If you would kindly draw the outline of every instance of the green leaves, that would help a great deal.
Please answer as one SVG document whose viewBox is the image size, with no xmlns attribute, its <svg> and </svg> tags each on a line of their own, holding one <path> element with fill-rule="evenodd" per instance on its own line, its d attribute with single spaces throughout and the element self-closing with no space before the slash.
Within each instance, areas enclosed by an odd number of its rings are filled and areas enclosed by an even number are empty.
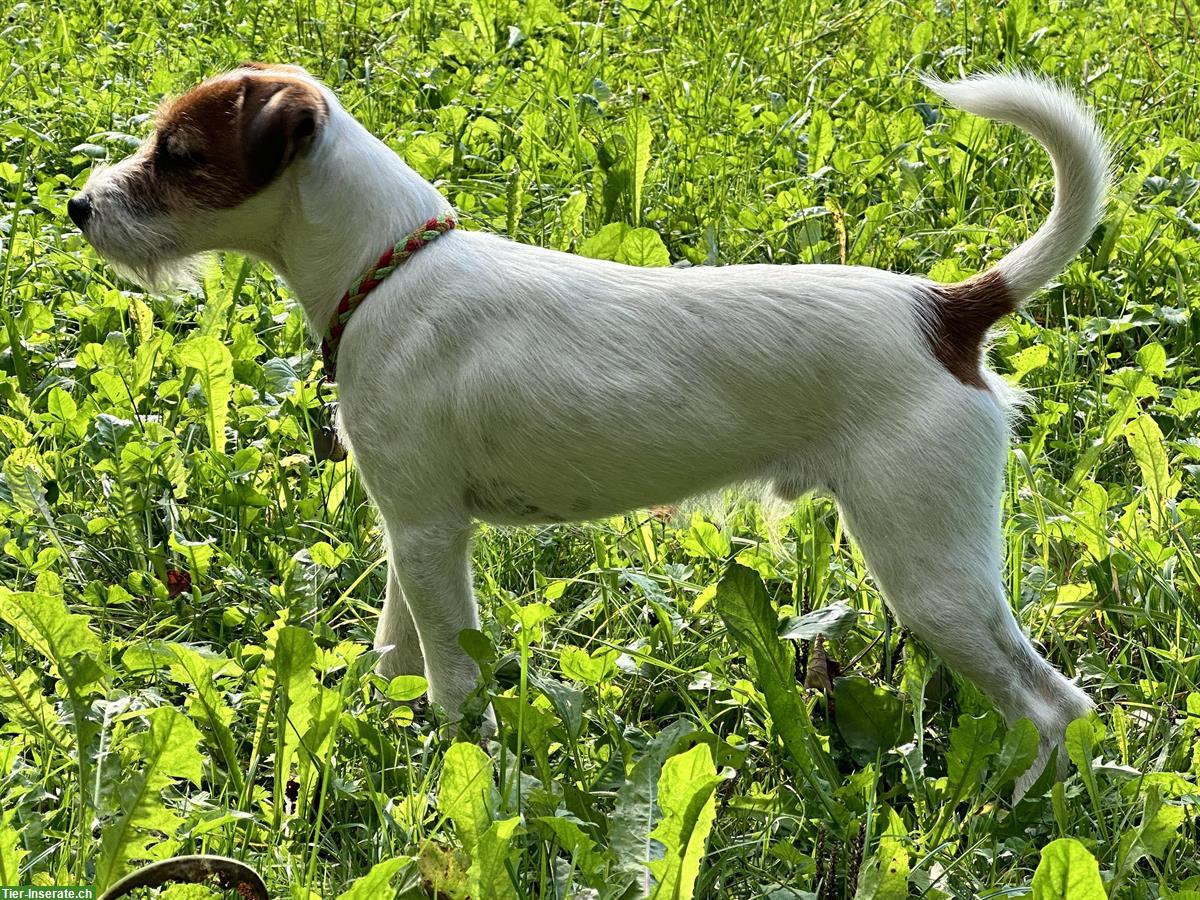
<svg viewBox="0 0 1200 900">
<path fill-rule="evenodd" d="M 654 900 L 691 900 L 707 840 L 715 815 L 714 789 L 721 779 L 717 776 L 710 749 L 701 743 L 688 751 L 670 758 L 663 766 L 658 787 L 658 802 L 664 815 L 650 836 L 664 845 L 664 858 L 650 862 L 649 867 L 657 882 L 650 896 Z"/>
<path fill-rule="evenodd" d="M 1026 772 L 1035 760 L 1038 752 L 1040 736 L 1035 725 L 1028 718 L 1022 718 L 1009 727 L 994 765 L 993 773 L 989 782 L 989 788 L 999 794 L 1008 790 L 1022 774 Z"/>
<path fill-rule="evenodd" d="M 479 836 L 468 873 L 467 885 L 470 897 L 485 897 L 497 900 L 518 900 L 519 895 L 510 872 L 514 871 L 516 862 L 513 840 L 520 830 L 520 817 L 514 817 L 494 822 Z"/>
<path fill-rule="evenodd" d="M 666 266 L 670 264 L 668 252 L 659 235 L 653 229 L 644 227 L 634 228 L 621 222 L 607 224 L 580 245 L 579 251 L 581 255 L 639 266 Z"/>
<path fill-rule="evenodd" d="M 1042 343 L 1025 348 L 1013 354 L 1008 361 L 1013 370 L 1011 378 L 1014 383 L 1021 383 L 1026 375 L 1047 365 L 1050 359 L 1050 348 Z"/>
<path fill-rule="evenodd" d="M 628 115 L 620 128 L 614 129 L 596 149 L 599 163 L 605 174 L 602 191 L 605 209 L 605 221 L 611 222 L 623 219 L 636 225 L 641 224 L 644 186 L 651 156 L 651 125 L 645 109 L 635 108 Z"/>
<path fill-rule="evenodd" d="M 65 756 L 71 752 L 66 729 L 59 720 L 57 711 L 42 692 L 40 680 L 34 668 L 28 668 L 16 673 L 4 662 L 0 660 L 0 712 L 9 722 L 30 735 L 46 739 Z"/>
<path fill-rule="evenodd" d="M 949 804 L 954 805 L 966 796 L 980 779 L 984 769 L 993 756 L 1000 750 L 1000 744 L 996 737 L 996 720 L 990 716 L 975 717 L 963 714 L 959 719 L 958 725 L 951 730 L 949 751 L 946 760 L 948 772 L 946 793 Z"/>
<path fill-rule="evenodd" d="M 421 176 L 429 180 L 436 180 L 453 162 L 454 156 L 453 149 L 444 144 L 445 135 L 428 133 L 416 137 L 407 143 L 404 149 L 405 159 Z"/>
<path fill-rule="evenodd" d="M 613 222 L 605 225 L 597 232 L 582 242 L 578 249 L 580 255 L 597 259 L 615 260 L 619 251 L 622 242 L 632 229 L 624 222 Z"/>
<path fill-rule="evenodd" d="M 697 512 L 692 518 L 689 529 L 683 537 L 681 543 L 683 548 L 690 556 L 701 559 L 705 558 L 717 562 L 724 562 L 730 555 L 732 547 L 729 537 Z"/>
<path fill-rule="evenodd" d="M 807 148 L 808 162 L 807 171 L 810 176 L 817 172 L 827 164 L 834 145 L 832 121 L 828 113 L 818 105 L 813 108 L 808 125 L 808 133 Z"/>
<path fill-rule="evenodd" d="M 514 863 L 512 842 L 520 830 L 521 819 L 516 817 L 493 821 L 497 806 L 497 793 L 493 784 L 494 772 L 491 758 L 474 743 L 456 743 L 446 752 L 438 788 L 438 805 L 441 812 L 453 822 L 457 836 L 471 860 L 467 875 L 467 891 L 470 896 L 495 898 L 499 900 L 516 900 L 518 895 L 510 873 Z"/>
<path fill-rule="evenodd" d="M 731 566 L 719 584 L 715 599 L 716 608 L 733 637 L 753 659 L 758 679 L 757 685 L 764 695 L 776 734 L 780 737 L 792 761 L 796 774 L 805 781 L 835 821 L 842 822 L 846 817 L 844 811 L 837 807 L 828 793 L 828 784 L 837 778 L 827 755 L 817 739 L 807 709 L 796 686 L 793 646 L 778 639 L 778 621 L 759 576 L 751 570 L 736 564 Z"/>
<path fill-rule="evenodd" d="M 627 123 L 630 158 L 628 164 L 631 175 L 633 220 L 635 224 L 640 223 L 646 173 L 650 162 L 651 130 L 649 118 L 644 109 L 636 109 L 631 114 Z M 660 263 L 648 263 L 630 262 L 635 265 L 656 264 L 665 264 L 666 253 L 663 247 L 662 256 L 664 261 Z M 647 229 L 635 229 L 635 233 L 639 231 L 650 231 Z M 650 232 L 656 240 L 658 235 Z M 660 239 L 657 246 L 661 247 Z"/>
<path fill-rule="evenodd" d="M 100 679 L 104 674 L 98 663 L 102 655 L 100 640 L 91 627 L 89 618 L 85 615 L 69 612 L 62 598 L 29 592 L 12 592 L 0 587 L 0 619 L 8 622 L 22 639 L 49 662 L 56 673 L 76 689 L 83 689 Z"/>
<path fill-rule="evenodd" d="M 901 740 L 904 721 L 904 708 L 899 698 L 883 689 L 872 685 L 866 679 L 856 676 L 836 678 L 834 686 L 835 717 L 839 731 L 848 745 L 854 749 L 873 754 L 889 750 Z"/>
<path fill-rule="evenodd" d="M 1123 834 L 1118 846 L 1118 871 L 1122 874 L 1128 873 L 1143 858 L 1161 860 L 1165 857 L 1168 847 L 1179 837 L 1179 829 L 1187 818 L 1187 812 L 1183 807 L 1164 802 L 1158 789 L 1152 786 L 1146 791 L 1140 823 Z"/>
<path fill-rule="evenodd" d="M 266 665 L 258 674 L 260 705 L 255 729 L 254 744 L 256 748 L 264 745 L 272 728 L 275 748 L 274 763 L 276 790 L 283 790 L 293 777 L 293 765 L 296 769 L 298 808 L 310 799 L 315 783 L 317 764 L 324 759 L 324 746 L 336 721 L 338 709 L 337 693 L 318 685 L 313 667 L 316 660 L 316 650 L 311 632 L 303 628 L 283 624 L 282 616 L 267 634 Z M 276 817 L 281 817 L 284 811 L 282 805 L 275 808 Z"/>
<path fill-rule="evenodd" d="M 997 721 L 994 715 L 975 717 L 963 714 L 950 734 L 950 745 L 946 759 L 948 773 L 937 825 L 933 833 L 935 843 L 940 841 L 951 827 L 957 805 L 970 796 L 978 784 L 982 782 L 984 772 L 992 757 L 996 755 L 1001 746 L 996 736 Z"/>
<path fill-rule="evenodd" d="M 780 638 L 796 640 L 814 640 L 819 636 L 834 639 L 841 639 L 853 627 L 858 615 L 857 611 L 844 601 L 837 601 L 803 615 L 788 618 L 781 623 L 779 633 Z"/>
<path fill-rule="evenodd" d="M 190 339 L 177 347 L 175 351 L 177 361 L 192 371 L 203 391 L 205 403 L 204 418 L 208 431 L 210 448 L 223 454 L 226 444 L 225 428 L 228 421 L 233 380 L 232 355 L 224 343 L 216 337 L 209 335 L 202 335 Z"/>
<path fill-rule="evenodd" d="M 638 897 L 648 897 L 652 884 L 648 865 L 656 857 L 651 836 L 657 814 L 655 798 L 662 768 L 674 747 L 692 731 L 688 722 L 680 720 L 665 728 L 655 736 L 618 791 L 608 837 L 616 862 L 611 876 L 622 888 L 634 884 Z"/>
<path fill-rule="evenodd" d="M 75 745 L 71 747 L 52 707 L 40 690 L 36 676 L 30 669 L 15 675 L 7 664 L 0 660 L 0 708 L 16 722 L 25 724 L 50 741 L 61 754 L 72 750 L 78 775 L 79 805 L 82 814 L 94 791 L 92 762 L 93 742 L 100 730 L 91 711 L 92 700 L 105 684 L 106 676 L 100 642 L 87 616 L 68 612 L 62 597 L 32 592 L 13 592 L 0 587 L 0 619 L 8 623 L 19 637 L 42 656 L 61 680 L 70 707 Z"/>
<path fill-rule="evenodd" d="M 570 855 L 572 863 L 583 873 L 586 883 L 591 884 L 601 883 L 608 867 L 607 855 L 599 851 L 591 837 L 575 822 L 559 816 L 546 816 L 534 820 L 532 824 L 540 831 L 551 835 L 555 843 Z"/>
<path fill-rule="evenodd" d="M 616 673 L 616 661 L 619 655 L 617 651 L 610 648 L 599 648 L 590 655 L 585 651 L 576 647 L 567 647 L 562 650 L 559 660 L 560 668 L 564 676 L 579 683 L 597 686 L 610 679 Z"/>
<path fill-rule="evenodd" d="M 1107 896 L 1100 875 L 1097 861 L 1083 844 L 1073 838 L 1063 838 L 1054 841 L 1042 849 L 1041 858 L 1032 882 L 1032 900 L 1106 900 Z"/>
<path fill-rule="evenodd" d="M 909 839 L 909 831 L 901 817 L 889 806 L 883 805 L 877 813 L 876 821 L 882 824 L 876 851 L 860 874 L 854 900 L 904 900 L 909 896 L 908 883 L 910 860 L 906 844 Z"/>
<path fill-rule="evenodd" d="M 2 469 L 5 482 L 17 507 L 25 512 L 39 515 L 49 524 L 52 518 L 51 513 L 46 501 L 44 482 L 37 457 L 32 448 L 19 448 L 5 458 Z"/>
<path fill-rule="evenodd" d="M 234 711 L 214 683 L 214 675 L 227 661 L 206 659 L 193 649 L 179 644 L 172 644 L 169 649 L 175 658 L 168 671 L 172 679 L 179 684 L 191 687 L 193 691 L 187 702 L 187 710 L 194 720 L 203 724 L 207 729 L 211 742 L 219 751 L 235 790 L 240 796 L 245 787 L 235 741 L 230 726 L 234 719 Z"/>
<path fill-rule="evenodd" d="M 19 885 L 22 881 L 20 874 L 22 861 L 29 854 L 20 845 L 21 838 L 19 833 L 12 825 L 14 814 L 13 809 L 0 813 L 0 884 L 7 885 Z"/>
<path fill-rule="evenodd" d="M 398 857 L 375 864 L 367 874 L 358 879 L 345 891 L 338 895 L 337 900 L 375 900 L 391 895 L 391 883 L 397 873 L 406 866 L 413 865 L 410 857 Z"/>
<path fill-rule="evenodd" d="M 1093 765 L 1095 753 L 1095 743 L 1104 737 L 1104 727 L 1095 717 L 1084 717 L 1071 722 L 1066 729 L 1065 740 L 1066 751 L 1070 759 L 1075 765 L 1091 799 L 1094 809 L 1098 812 L 1100 808 L 1100 791 Z"/>
<path fill-rule="evenodd" d="M 455 743 L 445 754 L 438 789 L 438 803 L 440 811 L 454 823 L 456 833 L 467 854 L 474 854 L 483 834 L 490 827 L 496 806 L 492 761 L 488 755 L 476 745 L 468 743 Z"/>
<path fill-rule="evenodd" d="M 1141 415 L 1127 424 L 1125 428 L 1125 437 L 1141 473 L 1142 481 L 1150 502 L 1150 515 L 1152 523 L 1159 523 L 1163 514 L 1163 504 L 1176 496 L 1180 489 L 1180 482 L 1170 472 L 1162 431 L 1151 415 Z"/>
<path fill-rule="evenodd" d="M 670 261 L 667 249 L 658 233 L 649 228 L 636 228 L 629 231 L 622 240 L 614 258 L 618 262 L 640 267 L 660 267 L 669 265 Z"/>
<path fill-rule="evenodd" d="M 142 768 L 122 785 L 119 792 L 121 813 L 103 829 L 101 840 L 101 856 L 96 869 L 96 882 L 103 889 L 122 875 L 134 861 L 153 859 L 169 855 L 176 845 L 173 835 L 184 820 L 163 800 L 162 793 L 175 779 L 186 779 L 199 786 L 201 777 L 200 733 L 187 717 L 171 707 L 162 707 L 148 713 L 149 729 L 134 736 L 131 742 Z"/>
</svg>

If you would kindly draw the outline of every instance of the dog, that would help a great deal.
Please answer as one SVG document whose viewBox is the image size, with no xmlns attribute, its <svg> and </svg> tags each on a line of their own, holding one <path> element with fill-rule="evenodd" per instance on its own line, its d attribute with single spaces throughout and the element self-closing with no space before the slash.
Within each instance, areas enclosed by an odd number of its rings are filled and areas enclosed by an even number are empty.
<svg viewBox="0 0 1200 900">
<path fill-rule="evenodd" d="M 586 520 L 657 505 L 742 482 L 764 483 L 788 501 L 817 490 L 831 494 L 891 608 L 943 660 L 986 692 L 1009 721 L 1029 717 L 1040 732 L 1039 758 L 1016 786 L 1019 797 L 1044 768 L 1069 722 L 1093 709 L 1087 694 L 1044 660 L 1021 631 L 1003 592 L 1000 499 L 1015 392 L 985 364 L 988 329 L 1061 271 L 1087 242 L 1102 214 L 1109 170 L 1105 143 L 1090 113 L 1063 88 L 1029 74 L 997 73 L 926 85 L 964 111 L 1017 125 L 1045 146 L 1057 179 L 1051 213 L 1035 234 L 981 274 L 954 285 L 861 266 L 820 265 L 639 268 L 558 252 L 456 227 L 448 200 L 347 112 L 328 88 L 296 66 L 251 63 L 206 81 L 164 106 L 153 134 L 133 156 L 92 175 L 67 210 L 84 235 L 116 268 L 151 286 L 167 284 L 194 255 L 216 249 L 240 251 L 273 265 L 298 297 L 314 336 L 325 339 L 326 373 L 335 365 L 339 396 L 338 430 L 382 519 L 389 567 L 385 600 L 375 640 L 382 675 L 424 674 L 431 701 L 453 714 L 476 687 L 478 668 L 459 643 L 460 631 L 479 627 L 469 556 L 474 522 L 516 525 Z"/>
</svg>

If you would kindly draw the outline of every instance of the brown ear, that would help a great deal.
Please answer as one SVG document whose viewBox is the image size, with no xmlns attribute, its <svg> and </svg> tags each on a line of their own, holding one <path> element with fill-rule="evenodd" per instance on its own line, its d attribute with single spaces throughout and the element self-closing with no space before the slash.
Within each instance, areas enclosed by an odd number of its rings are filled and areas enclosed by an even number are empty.
<svg viewBox="0 0 1200 900">
<path fill-rule="evenodd" d="M 242 144 L 245 149 L 248 178 L 255 187 L 265 187 L 308 145 L 328 117 L 324 99 L 317 88 L 300 80 L 251 77 L 245 79 L 241 113 Z"/>
</svg>

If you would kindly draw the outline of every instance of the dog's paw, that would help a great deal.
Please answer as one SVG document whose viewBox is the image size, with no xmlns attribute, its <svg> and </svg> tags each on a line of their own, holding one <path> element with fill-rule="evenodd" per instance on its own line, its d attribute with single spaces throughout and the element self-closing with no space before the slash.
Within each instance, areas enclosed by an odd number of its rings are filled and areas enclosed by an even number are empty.
<svg viewBox="0 0 1200 900">
<path fill-rule="evenodd" d="M 1069 761 L 1063 742 L 1041 742 L 1038 754 L 1028 769 L 1015 780 L 1011 805 L 1016 806 L 1036 786 L 1038 795 L 1042 794 L 1053 782 L 1063 780 L 1069 775 Z"/>
</svg>

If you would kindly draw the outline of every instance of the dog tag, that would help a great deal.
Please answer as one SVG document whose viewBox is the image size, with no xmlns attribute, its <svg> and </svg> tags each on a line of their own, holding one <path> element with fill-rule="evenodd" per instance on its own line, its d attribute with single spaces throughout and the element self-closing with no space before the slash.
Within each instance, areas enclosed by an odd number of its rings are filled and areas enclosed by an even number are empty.
<svg viewBox="0 0 1200 900">
<path fill-rule="evenodd" d="M 347 455 L 346 449 L 339 439 L 336 429 L 329 425 L 325 425 L 315 431 L 313 435 L 314 453 L 315 457 L 318 462 L 329 460 L 336 462 L 344 460 Z"/>
<path fill-rule="evenodd" d="M 318 421 L 314 423 L 313 432 L 313 446 L 315 459 L 319 462 L 328 460 L 339 462 L 347 458 L 347 452 L 339 437 L 336 429 L 333 425 L 335 414 L 335 404 L 331 402 L 319 407 Z"/>
</svg>

